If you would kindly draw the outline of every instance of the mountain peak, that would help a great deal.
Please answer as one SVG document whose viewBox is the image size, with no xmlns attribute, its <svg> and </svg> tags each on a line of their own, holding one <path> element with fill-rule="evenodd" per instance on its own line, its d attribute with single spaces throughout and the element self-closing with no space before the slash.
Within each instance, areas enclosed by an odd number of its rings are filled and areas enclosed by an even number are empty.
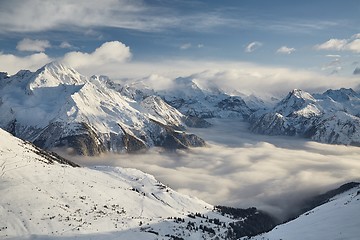
<svg viewBox="0 0 360 240">
<path fill-rule="evenodd" d="M 60 85 L 81 85 L 86 83 L 87 81 L 86 77 L 82 75 L 75 70 L 70 67 L 68 67 L 60 62 L 55 61 L 47 64 L 38 70 L 36 72 L 33 77 L 29 82 L 29 89 L 32 90 L 43 87 L 56 87 Z"/>
<path fill-rule="evenodd" d="M 60 69 L 65 70 L 63 69 L 68 69 L 71 67 L 66 66 L 62 63 L 59 61 L 53 61 L 51 62 L 46 64 L 41 68 L 38 70 L 45 69 L 54 69 L 52 70 Z"/>
<path fill-rule="evenodd" d="M 309 105 L 312 109 L 311 112 L 319 112 L 320 110 L 314 105 L 316 102 L 315 98 L 310 94 L 309 93 L 299 89 L 294 89 L 282 100 L 276 105 L 275 110 L 276 112 L 280 113 L 285 116 L 292 114 L 297 111 L 302 110 L 308 109 Z"/>
<path fill-rule="evenodd" d="M 334 90 L 330 89 L 323 93 L 323 95 L 329 96 L 331 98 L 335 101 L 341 102 L 348 101 L 352 98 L 360 98 L 359 94 L 355 92 L 352 88 L 340 88 L 342 89 Z"/>
<path fill-rule="evenodd" d="M 312 95 L 307 92 L 300 89 L 293 89 L 290 93 L 289 91 L 288 98 L 294 97 L 306 100 L 315 100 Z"/>
</svg>

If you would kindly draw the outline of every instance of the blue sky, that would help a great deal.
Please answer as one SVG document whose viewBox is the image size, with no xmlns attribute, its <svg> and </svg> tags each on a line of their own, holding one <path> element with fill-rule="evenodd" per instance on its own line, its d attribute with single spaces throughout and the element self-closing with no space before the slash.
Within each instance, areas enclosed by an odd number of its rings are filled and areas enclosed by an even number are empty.
<svg viewBox="0 0 360 240">
<path fill-rule="evenodd" d="M 257 66 L 285 68 L 315 72 L 324 76 L 335 75 L 343 77 L 352 77 L 354 69 L 359 66 L 360 44 L 359 26 L 360 22 L 360 2 L 352 0 L 307 0 L 301 1 L 271 0 L 226 0 L 222 1 L 208 0 L 137 0 L 69 1 L 14 0 L 0 2 L 0 71 L 7 71 L 13 73 L 20 68 L 28 67 L 32 70 L 47 61 L 66 58 L 66 54 L 74 52 L 83 53 L 84 63 L 76 63 L 72 58 L 70 62 L 87 74 L 99 73 L 86 70 L 85 65 L 93 65 L 87 69 L 93 69 L 94 61 L 102 61 L 102 52 L 97 57 L 87 58 L 105 43 L 114 42 L 122 43 L 111 47 L 125 48 L 111 50 L 109 45 L 105 52 L 110 55 L 115 52 L 114 56 L 109 59 L 120 64 L 139 64 L 138 67 L 146 65 L 149 70 L 155 62 L 167 69 L 174 65 L 165 65 L 167 61 L 195 62 L 199 65 L 207 63 L 221 63 L 218 68 L 230 63 L 234 64 L 238 62 L 253 64 Z M 124 74 L 117 74 L 113 71 L 107 71 L 105 67 L 98 66 L 98 69 L 111 76 L 125 78 Z M 149 73 L 144 66 L 144 76 Z M 105 60 L 103 65 L 108 65 Z M 132 72 L 127 72 L 132 77 Z"/>
</svg>

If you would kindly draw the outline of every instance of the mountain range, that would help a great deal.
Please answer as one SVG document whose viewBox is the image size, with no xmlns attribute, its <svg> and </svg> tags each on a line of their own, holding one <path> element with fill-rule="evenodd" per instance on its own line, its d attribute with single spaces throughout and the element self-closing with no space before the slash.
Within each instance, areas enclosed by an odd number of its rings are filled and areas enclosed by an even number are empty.
<svg viewBox="0 0 360 240">
<path fill-rule="evenodd" d="M 251 115 L 249 121 L 251 125 L 251 130 L 256 133 L 275 135 L 284 135 L 305 137 L 317 141 L 325 143 L 360 146 L 360 94 L 351 89 L 342 88 L 338 90 L 328 90 L 321 94 L 313 94 L 300 90 L 296 89 L 292 91 L 272 108 L 258 111 Z"/>
<path fill-rule="evenodd" d="M 212 125 L 205 119 L 214 118 L 233 118 L 250 122 L 250 129 L 256 134 L 299 136 L 325 143 L 360 146 L 360 94 L 352 89 L 327 90 L 323 93 L 312 94 L 299 89 L 295 89 L 279 101 L 277 97 L 264 99 L 254 95 L 245 95 L 234 91 L 229 93 L 220 88 L 200 83 L 195 77 L 177 78 L 171 87 L 157 91 L 148 86 L 145 80 L 140 80 L 130 83 L 115 82 L 105 76 L 93 76 L 89 78 L 58 62 L 51 62 L 35 72 L 23 70 L 10 77 L 5 73 L 0 74 L 0 127 L 23 139 L 28 140 L 45 149 L 61 148 L 76 154 L 87 155 L 96 155 L 106 152 L 120 153 L 142 151 L 154 146 L 162 147 L 166 149 L 174 149 L 206 146 L 205 141 L 194 134 L 185 133 L 189 127 L 208 127 Z"/>
<path fill-rule="evenodd" d="M 35 72 L 21 71 L 10 77 L 5 74 L 1 74 L 0 85 L 0 127 L 23 139 L 28 140 L 45 149 L 56 148 L 67 148 L 77 154 L 86 155 L 97 155 L 103 152 L 112 152 L 117 153 L 138 151 L 154 146 L 170 149 L 204 146 L 205 142 L 200 138 L 192 134 L 184 133 L 186 117 L 160 99 L 152 96 L 139 102 L 129 98 L 108 87 L 111 83 L 108 78 L 101 76 L 94 76 L 90 78 L 81 75 L 73 69 L 56 62 L 46 65 Z"/>
</svg>

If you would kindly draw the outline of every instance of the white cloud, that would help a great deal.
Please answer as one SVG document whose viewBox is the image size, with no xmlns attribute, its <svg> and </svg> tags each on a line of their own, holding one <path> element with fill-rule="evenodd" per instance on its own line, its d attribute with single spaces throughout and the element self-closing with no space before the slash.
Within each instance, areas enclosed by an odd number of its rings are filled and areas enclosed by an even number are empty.
<svg viewBox="0 0 360 240">
<path fill-rule="evenodd" d="M 202 44 L 198 44 L 197 46 L 198 48 L 202 48 L 206 45 Z"/>
<path fill-rule="evenodd" d="M 213 119 L 214 126 L 206 129 L 191 129 L 194 133 L 204 138 L 210 145 L 205 148 L 195 148 L 188 151 L 179 151 L 175 153 L 159 153 L 155 149 L 145 154 L 125 155 L 117 156 L 111 155 L 98 159 L 91 159 L 87 158 L 79 159 L 82 164 L 88 165 L 105 164 L 136 168 L 152 174 L 162 182 L 181 192 L 192 195 L 211 203 L 245 208 L 255 206 L 272 212 L 281 217 L 294 212 L 297 204 L 309 196 L 334 187 L 351 180 L 359 180 L 360 165 L 358 161 L 360 157 L 360 148 L 347 146 L 321 144 L 297 138 L 268 136 L 252 134 L 247 129 L 247 124 L 236 120 L 219 120 Z"/>
<path fill-rule="evenodd" d="M 76 52 L 70 52 L 65 55 L 62 60 L 64 63 L 70 66 L 86 72 L 89 71 L 96 71 L 96 74 L 103 74 L 107 71 L 101 72 L 102 69 L 117 69 L 117 66 L 125 62 L 131 58 L 130 48 L 122 43 L 118 41 L 113 41 L 111 42 L 106 42 L 104 43 L 92 53 Z"/>
<path fill-rule="evenodd" d="M 160 7 L 156 7 L 149 4 L 142 0 L 114 0 L 90 1 L 80 0 L 76 1 L 70 0 L 50 0 L 46 1 L 40 0 L 29 0 L 27 1 L 2 1 L 0 9 L 0 31 L 5 32 L 35 32 L 56 29 L 63 29 L 72 31 L 76 31 L 80 27 L 82 28 L 111 27 L 140 30 L 145 32 L 152 31 L 160 31 L 169 28 L 183 28 L 201 31 L 206 31 L 215 27 L 222 26 L 227 26 L 234 21 L 219 12 L 215 12 L 188 14 L 180 14 L 170 8 Z"/>
<path fill-rule="evenodd" d="M 69 52 L 63 57 L 58 59 L 63 61 L 68 65 L 74 68 L 84 75 L 89 76 L 96 74 L 108 75 L 111 79 L 116 80 L 126 79 L 130 80 L 147 78 L 147 82 L 157 88 L 164 88 L 169 86 L 169 79 L 174 79 L 180 76 L 195 78 L 200 81 L 205 85 L 216 86 L 231 91 L 238 90 L 239 92 L 261 94 L 265 93 L 276 94 L 285 94 L 290 90 L 296 88 L 312 91 L 325 90 L 329 88 L 352 87 L 357 86 L 359 80 L 354 77 L 330 76 L 316 72 L 307 70 L 261 65 L 246 62 L 230 61 L 211 61 L 180 59 L 168 59 L 152 61 L 148 61 L 130 60 L 131 53 L 129 48 L 120 42 L 115 41 L 105 43 L 95 50 L 88 53 L 76 51 Z M 27 69 L 36 70 L 33 66 L 40 66 L 52 60 L 46 54 L 33 55 L 33 58 L 27 57 L 17 57 L 13 55 L 2 55 L 1 71 L 7 71 L 12 73 L 21 69 Z"/>
<path fill-rule="evenodd" d="M 19 41 L 16 47 L 17 50 L 22 51 L 40 52 L 44 52 L 46 48 L 50 48 L 51 46 L 50 42 L 47 40 L 34 40 L 27 38 L 22 39 L 24 40 Z"/>
<path fill-rule="evenodd" d="M 181 50 L 185 50 L 191 48 L 192 46 L 192 44 L 190 43 L 184 43 L 186 44 L 182 44 L 180 47 Z"/>
<path fill-rule="evenodd" d="M 282 54 L 290 54 L 294 52 L 295 51 L 297 50 L 294 48 L 290 48 L 286 46 L 283 46 L 279 48 L 279 50 L 278 48 L 276 52 Z"/>
<path fill-rule="evenodd" d="M 331 39 L 321 44 L 316 45 L 313 47 L 317 50 L 326 50 L 345 51 L 349 51 L 357 53 L 360 53 L 360 33 L 352 36 L 351 38 L 347 39 Z"/>
<path fill-rule="evenodd" d="M 119 66 L 116 70 L 107 73 L 114 79 L 132 78 L 137 79 L 141 78 L 145 75 L 150 75 L 154 73 L 167 78 L 173 79 L 180 76 L 186 76 L 195 79 L 205 85 L 216 86 L 223 88 L 231 92 L 235 90 L 242 92 L 260 94 L 266 93 L 281 94 L 285 94 L 290 90 L 296 88 L 312 91 L 325 90 L 329 88 L 352 87 L 358 85 L 358 80 L 351 77 L 329 76 L 316 72 L 307 70 L 290 68 L 260 65 L 244 62 L 218 61 L 214 62 L 208 61 L 182 60 L 173 60 L 169 59 L 165 61 L 158 61 L 154 63 L 144 62 L 128 62 Z M 142 70 L 140 73 L 138 69 Z"/>
<path fill-rule="evenodd" d="M 260 42 L 254 41 L 256 42 L 252 42 L 245 48 L 245 52 L 248 52 L 249 53 L 254 51 L 263 45 L 261 42 Z"/>
<path fill-rule="evenodd" d="M 345 50 L 348 50 L 353 52 L 360 53 L 360 39 L 356 39 L 350 42 L 345 46 Z"/>
<path fill-rule="evenodd" d="M 341 58 L 341 55 L 332 54 L 328 54 L 327 56 L 326 54 L 326 57 L 335 58 Z"/>
<path fill-rule="evenodd" d="M 73 47 L 69 42 L 65 41 L 63 41 L 60 45 L 59 47 L 62 48 L 72 48 Z"/>
<path fill-rule="evenodd" d="M 19 71 L 19 70 L 26 69 L 33 71 L 34 71 L 38 69 L 44 65 L 52 61 L 54 59 L 52 59 L 44 53 L 37 53 L 23 57 L 16 56 L 11 54 L 4 54 L 0 52 L 0 71 L 7 72 L 12 75 Z"/>
<path fill-rule="evenodd" d="M 335 50 L 340 51 L 338 50 L 343 50 L 346 45 L 348 41 L 345 39 L 331 39 L 321 44 L 315 46 L 315 49 L 320 50 Z"/>
</svg>

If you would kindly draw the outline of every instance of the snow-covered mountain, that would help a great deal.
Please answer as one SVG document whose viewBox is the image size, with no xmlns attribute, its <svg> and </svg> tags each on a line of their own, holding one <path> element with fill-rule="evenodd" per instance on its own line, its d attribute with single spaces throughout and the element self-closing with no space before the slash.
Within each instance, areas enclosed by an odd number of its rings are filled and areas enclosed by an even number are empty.
<svg viewBox="0 0 360 240">
<path fill-rule="evenodd" d="M 276 240 L 280 239 L 287 240 L 300 240 L 305 239 L 309 240 L 328 239 L 345 239 L 352 240 L 359 239 L 360 235 L 360 220 L 359 216 L 360 206 L 360 185 L 356 184 L 354 187 L 333 197 L 327 202 L 303 214 L 294 220 L 278 226 L 271 231 L 251 238 L 253 240 Z"/>
<path fill-rule="evenodd" d="M 143 99 L 151 95 L 158 95 L 170 105 L 186 116 L 195 117 L 199 119 L 203 119 L 216 117 L 223 118 L 237 118 L 246 119 L 252 112 L 254 110 L 249 108 L 243 98 L 239 95 L 230 95 L 218 88 L 214 87 L 203 86 L 190 76 L 185 78 L 181 77 L 175 79 L 172 86 L 164 90 L 156 91 L 147 85 L 144 81 L 140 80 L 124 86 L 111 84 L 115 88 L 123 94 L 133 99 Z M 262 108 L 263 102 L 254 96 L 246 98 L 255 109 Z"/>
<path fill-rule="evenodd" d="M 360 146 L 360 95 L 351 89 L 341 89 L 337 90 L 329 90 L 321 94 L 311 94 L 301 90 L 296 89 L 292 91 L 273 108 L 265 110 L 260 110 L 251 115 L 250 120 L 252 132 L 273 135 L 293 135 L 306 137 L 316 141 L 335 144 L 342 144 Z"/>
<path fill-rule="evenodd" d="M 27 71 L 21 71 L 10 77 L 3 75 L 0 81 L 0 126 L 16 136 L 33 142 L 37 145 L 45 148 L 64 147 L 72 148 L 76 153 L 87 155 L 95 155 L 105 151 L 120 152 L 126 151 L 130 152 L 148 148 L 152 146 L 159 146 L 169 148 L 185 148 L 191 146 L 202 146 L 206 143 L 195 135 L 176 130 L 172 127 L 183 127 L 181 120 L 182 116 L 179 112 L 155 98 L 149 98 L 141 104 L 135 100 L 122 95 L 109 87 L 109 79 L 102 76 L 85 77 L 74 70 L 57 62 L 53 62 L 44 66 L 34 73 Z"/>
<path fill-rule="evenodd" d="M 0 226 L 0 239 L 57 239 L 61 238 L 72 239 L 199 239 L 234 239 L 237 227 L 253 224 L 251 231 L 259 232 L 269 230 L 273 227 L 273 223 L 263 224 L 263 219 L 272 219 L 253 208 L 245 210 L 235 209 L 238 214 L 231 215 L 226 208 L 222 214 L 220 208 L 216 208 L 196 198 L 178 193 L 158 181 L 152 176 L 135 169 L 126 169 L 118 167 L 104 167 L 83 168 L 56 155 L 45 152 L 32 144 L 16 138 L 10 134 L 0 129 Z"/>
<path fill-rule="evenodd" d="M 311 94 L 299 89 L 295 89 L 289 93 L 286 97 L 274 104 L 277 99 L 272 96 L 268 96 L 263 99 L 254 95 L 245 95 L 239 92 L 235 92 L 231 95 L 220 89 L 214 86 L 210 87 L 205 84 L 201 84 L 197 79 L 191 76 L 189 77 L 175 79 L 172 87 L 157 92 L 140 80 L 123 86 L 119 84 L 110 84 L 112 88 L 133 99 L 142 101 L 148 97 L 153 97 L 155 94 L 181 113 L 186 116 L 191 116 L 196 119 L 196 122 L 204 121 L 208 118 L 237 118 L 241 120 L 249 121 L 253 132 L 258 133 L 272 135 L 280 135 L 299 136 L 326 143 L 353 145 L 360 145 L 360 94 L 351 89 L 328 90 L 321 94 Z M 202 122 L 199 126 L 207 126 L 210 125 Z M 191 122 L 185 124 L 191 127 Z M 166 120 L 170 117 L 164 117 Z"/>
</svg>

